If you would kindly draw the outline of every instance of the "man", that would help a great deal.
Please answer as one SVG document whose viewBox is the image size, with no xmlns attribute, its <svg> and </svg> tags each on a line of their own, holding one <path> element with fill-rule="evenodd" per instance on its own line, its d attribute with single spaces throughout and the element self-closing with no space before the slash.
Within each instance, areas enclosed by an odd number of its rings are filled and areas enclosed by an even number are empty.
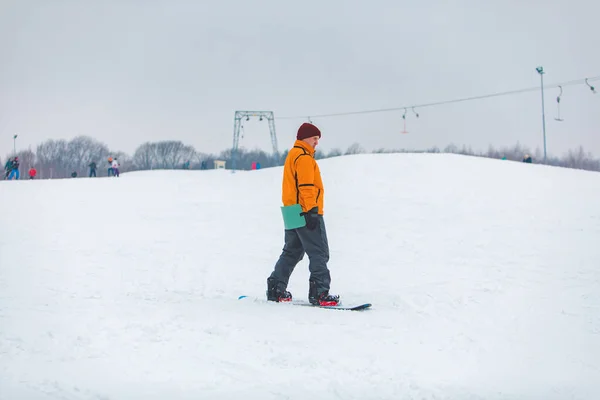
<svg viewBox="0 0 600 400">
<path fill-rule="evenodd" d="M 118 177 L 119 177 L 119 169 L 120 165 L 116 157 L 115 157 L 112 163 L 113 176 Z"/>
<path fill-rule="evenodd" d="M 96 174 L 96 170 L 97 166 L 94 160 L 88 164 L 89 170 L 89 176 L 91 179 L 92 175 L 94 177 L 98 176 Z"/>
<path fill-rule="evenodd" d="M 8 179 L 12 181 L 13 177 L 17 180 L 19 180 L 20 176 L 19 166 L 20 166 L 19 158 L 18 157 L 14 157 L 13 161 L 12 159 L 11 170 Z"/>
<path fill-rule="evenodd" d="M 8 158 L 4 168 L 5 168 L 5 174 L 4 178 L 8 180 L 8 178 L 11 172 L 12 168 L 12 158 Z"/>
<path fill-rule="evenodd" d="M 298 128 L 297 139 L 287 156 L 283 171 L 282 198 L 284 207 L 300 203 L 307 225 L 301 228 L 285 230 L 285 245 L 272 273 L 267 280 L 267 300 L 281 302 L 292 300 L 292 295 L 287 289 L 289 279 L 295 267 L 306 251 L 309 258 L 309 300 L 311 304 L 325 306 L 334 306 L 339 304 L 339 296 L 329 295 L 331 278 L 327 265 L 329 258 L 329 249 L 323 217 L 324 189 L 318 165 L 314 157 L 315 149 L 321 137 L 321 131 L 315 126 L 306 122 Z"/>
<path fill-rule="evenodd" d="M 114 176 L 114 172 L 112 166 L 113 162 L 113 159 L 110 155 L 108 158 L 109 169 L 108 167 L 108 177 L 113 176 Z"/>
</svg>

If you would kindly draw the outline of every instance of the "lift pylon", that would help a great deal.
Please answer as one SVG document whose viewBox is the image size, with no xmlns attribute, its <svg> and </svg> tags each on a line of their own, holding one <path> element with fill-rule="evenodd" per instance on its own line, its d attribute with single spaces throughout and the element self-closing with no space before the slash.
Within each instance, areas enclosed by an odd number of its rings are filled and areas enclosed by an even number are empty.
<svg viewBox="0 0 600 400">
<path fill-rule="evenodd" d="M 258 117 L 260 121 L 267 118 L 273 150 L 273 155 L 278 155 L 278 149 L 275 126 L 274 119 L 274 113 L 271 111 L 235 111 L 234 124 L 233 146 L 232 151 L 232 170 L 236 170 L 236 161 L 239 145 L 240 129 L 242 125 L 242 120 L 246 118 L 247 122 L 251 117 Z"/>
</svg>

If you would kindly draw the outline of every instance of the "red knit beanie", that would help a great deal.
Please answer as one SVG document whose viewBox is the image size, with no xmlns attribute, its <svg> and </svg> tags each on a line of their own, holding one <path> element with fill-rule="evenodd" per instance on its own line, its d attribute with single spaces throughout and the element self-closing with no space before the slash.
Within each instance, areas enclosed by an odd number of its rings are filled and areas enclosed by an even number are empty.
<svg viewBox="0 0 600 400">
<path fill-rule="evenodd" d="M 312 137 L 316 136 L 321 137 L 321 133 L 319 129 L 315 126 L 309 123 L 304 123 L 299 127 L 297 135 L 297 140 L 301 140 Z"/>
</svg>

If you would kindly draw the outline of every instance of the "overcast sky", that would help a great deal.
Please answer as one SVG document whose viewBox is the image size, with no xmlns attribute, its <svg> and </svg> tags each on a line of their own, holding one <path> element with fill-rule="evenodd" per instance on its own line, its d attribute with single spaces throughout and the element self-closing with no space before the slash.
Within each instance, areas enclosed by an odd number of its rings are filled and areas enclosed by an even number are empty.
<svg viewBox="0 0 600 400">
<path fill-rule="evenodd" d="M 143 141 L 180 140 L 204 152 L 218 152 L 232 146 L 235 110 L 272 110 L 277 117 L 302 116 L 405 106 L 539 86 L 541 80 L 534 67 L 544 66 L 546 85 L 600 75 L 600 2 L 595 0 L 409 1 L 398 0 L 342 1 L 325 0 L 313 1 L 256 0 L 252 1 L 131 0 L 0 0 L 0 156 L 12 151 L 13 135 L 18 133 L 17 148 L 33 147 L 44 140 L 89 135 L 107 144 L 112 149 L 132 153 Z M 406 121 L 408 134 L 402 134 L 402 111 L 312 119 L 323 130 L 322 149 L 345 148 L 358 141 L 367 150 L 384 147 L 418 149 L 455 143 L 481 150 L 518 143 L 543 149 L 540 91 L 419 109 L 420 119 L 409 108 Z M 564 86 L 560 112 L 564 122 L 556 122 L 558 89 L 546 90 L 547 153 L 557 155 L 580 146 L 600 157 L 600 93 L 594 95 L 586 85 Z M 267 122 L 245 121 L 241 147 L 271 149 Z M 291 146 L 301 119 L 275 119 L 280 151 Z M 591 83 L 600 89 L 600 80 Z"/>
</svg>

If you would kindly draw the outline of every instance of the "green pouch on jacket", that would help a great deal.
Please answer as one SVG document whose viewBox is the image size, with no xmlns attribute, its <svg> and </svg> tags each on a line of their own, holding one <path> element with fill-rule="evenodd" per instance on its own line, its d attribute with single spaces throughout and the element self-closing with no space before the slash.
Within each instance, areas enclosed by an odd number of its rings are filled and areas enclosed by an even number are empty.
<svg viewBox="0 0 600 400">
<path fill-rule="evenodd" d="M 306 222 L 305 217 L 299 214 L 303 212 L 300 204 L 293 204 L 295 205 L 285 206 L 281 207 L 285 230 L 297 229 L 305 226 Z"/>
</svg>

